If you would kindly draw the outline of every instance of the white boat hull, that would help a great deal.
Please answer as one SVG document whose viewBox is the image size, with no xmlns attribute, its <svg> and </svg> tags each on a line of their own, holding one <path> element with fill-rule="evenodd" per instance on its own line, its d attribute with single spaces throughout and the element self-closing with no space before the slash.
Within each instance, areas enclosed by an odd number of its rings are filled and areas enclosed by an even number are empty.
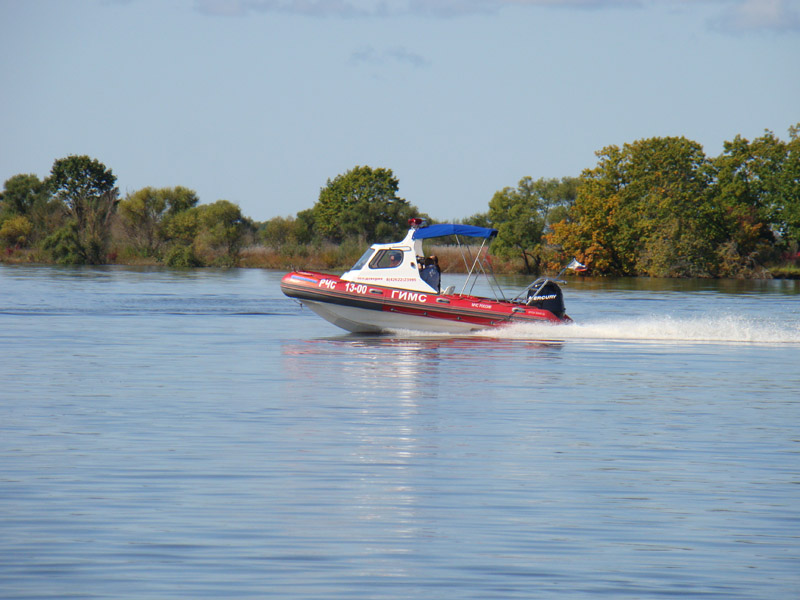
<svg viewBox="0 0 800 600">
<path fill-rule="evenodd" d="M 393 331 L 408 330 L 436 333 L 456 334 L 477 331 L 485 327 L 466 322 L 451 321 L 420 316 L 372 310 L 303 299 L 302 303 L 319 316 L 338 327 L 354 333 L 380 333 L 389 330 Z"/>
</svg>

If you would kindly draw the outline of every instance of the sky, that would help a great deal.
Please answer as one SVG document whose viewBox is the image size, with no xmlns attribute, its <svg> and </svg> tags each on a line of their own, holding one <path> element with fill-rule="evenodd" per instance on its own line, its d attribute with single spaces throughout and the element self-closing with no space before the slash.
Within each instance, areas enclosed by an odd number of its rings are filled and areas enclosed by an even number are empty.
<svg viewBox="0 0 800 600">
<path fill-rule="evenodd" d="M 574 177 L 597 164 L 597 151 L 651 137 L 682 136 L 701 144 L 707 156 L 721 155 L 724 143 L 740 135 L 751 140 L 769 130 L 788 141 L 788 128 L 800 122 L 800 0 L 0 0 L 0 182 L 22 172 L 47 177 L 55 159 L 88 154 L 113 170 L 122 197 L 145 187 L 185 186 L 196 191 L 202 204 L 228 199 L 258 222 L 312 208 L 327 181 L 357 166 L 390 168 L 399 181 L 399 195 L 438 220 L 460 219 L 486 210 L 494 193 L 523 179 Z"/>
</svg>

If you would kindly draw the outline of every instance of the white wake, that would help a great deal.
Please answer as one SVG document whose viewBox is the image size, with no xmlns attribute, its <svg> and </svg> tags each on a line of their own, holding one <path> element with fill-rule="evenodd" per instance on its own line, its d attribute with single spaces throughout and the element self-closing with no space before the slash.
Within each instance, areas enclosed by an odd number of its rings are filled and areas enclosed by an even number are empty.
<svg viewBox="0 0 800 600">
<path fill-rule="evenodd" d="M 502 329 L 481 331 L 473 335 L 499 338 L 553 340 L 610 340 L 736 343 L 800 344 L 800 322 L 777 322 L 738 315 L 707 315 L 687 318 L 683 317 L 658 316 L 623 318 L 575 323 L 564 325 L 532 324 L 516 324 Z"/>
</svg>

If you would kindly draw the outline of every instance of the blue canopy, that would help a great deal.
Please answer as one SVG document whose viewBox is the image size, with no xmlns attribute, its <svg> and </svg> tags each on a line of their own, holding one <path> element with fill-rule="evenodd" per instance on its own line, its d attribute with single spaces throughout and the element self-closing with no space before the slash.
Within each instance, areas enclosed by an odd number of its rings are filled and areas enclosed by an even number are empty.
<svg viewBox="0 0 800 600">
<path fill-rule="evenodd" d="M 496 236 L 498 232 L 494 229 L 468 225 L 446 224 L 437 224 L 417 229 L 413 235 L 413 239 L 424 239 L 454 235 L 461 235 L 469 237 L 488 238 Z"/>
</svg>

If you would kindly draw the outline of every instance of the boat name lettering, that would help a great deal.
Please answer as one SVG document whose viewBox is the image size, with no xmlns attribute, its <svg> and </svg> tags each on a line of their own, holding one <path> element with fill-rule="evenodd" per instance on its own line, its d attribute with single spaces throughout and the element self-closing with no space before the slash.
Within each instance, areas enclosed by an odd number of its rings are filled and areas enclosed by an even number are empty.
<svg viewBox="0 0 800 600">
<path fill-rule="evenodd" d="M 472 306 L 474 308 L 492 309 L 492 305 L 484 303 L 474 302 L 473 301 Z"/>
<path fill-rule="evenodd" d="M 363 284 L 354 284 L 349 282 L 345 284 L 345 288 L 347 292 L 355 292 L 361 294 L 365 294 L 367 291 L 367 286 Z"/>
<path fill-rule="evenodd" d="M 319 287 L 325 287 L 329 289 L 334 289 L 336 285 L 336 282 L 332 280 L 328 279 L 320 279 L 319 283 Z"/>
<path fill-rule="evenodd" d="M 427 302 L 428 296 L 425 294 L 415 292 L 392 290 L 391 297 L 392 299 L 405 300 L 412 301 Z"/>
</svg>

